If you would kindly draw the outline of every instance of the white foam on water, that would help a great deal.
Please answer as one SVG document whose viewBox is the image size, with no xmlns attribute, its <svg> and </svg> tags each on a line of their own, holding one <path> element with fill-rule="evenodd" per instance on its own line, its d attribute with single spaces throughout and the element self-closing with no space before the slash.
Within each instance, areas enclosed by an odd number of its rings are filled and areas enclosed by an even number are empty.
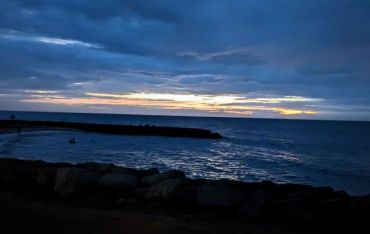
<svg viewBox="0 0 370 234">
<path fill-rule="evenodd" d="M 155 167 L 161 170 L 172 168 L 183 170 L 189 177 L 218 179 L 225 178 L 249 181 L 271 180 L 275 182 L 285 182 L 311 184 L 317 186 L 331 186 L 340 190 L 345 190 L 355 195 L 361 195 L 370 193 L 370 145 L 368 141 L 370 137 L 370 123 L 350 122 L 270 120 L 213 118 L 198 118 L 142 116 L 108 115 L 37 113 L 34 119 L 79 121 L 118 124 L 147 124 L 165 126 L 170 125 L 174 126 L 206 128 L 219 133 L 226 137 L 216 140 L 143 136 L 127 136 L 66 131 L 32 132 L 23 132 L 19 138 L 17 134 L 7 135 L 0 135 L 0 157 L 15 157 L 24 159 L 41 160 L 53 162 L 68 162 L 75 163 L 91 161 L 141 168 Z M 76 144 L 68 144 L 71 138 L 76 138 Z M 26 116 L 34 113 L 22 113 Z"/>
</svg>

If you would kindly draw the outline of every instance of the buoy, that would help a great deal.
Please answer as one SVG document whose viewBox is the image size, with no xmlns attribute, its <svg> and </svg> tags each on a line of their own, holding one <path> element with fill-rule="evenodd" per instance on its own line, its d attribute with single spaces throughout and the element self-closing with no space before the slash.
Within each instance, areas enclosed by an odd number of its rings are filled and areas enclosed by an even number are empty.
<svg viewBox="0 0 370 234">
<path fill-rule="evenodd" d="M 76 142 L 75 139 L 76 138 L 71 138 L 70 140 L 69 138 L 69 143 L 72 144 L 74 144 Z"/>
</svg>

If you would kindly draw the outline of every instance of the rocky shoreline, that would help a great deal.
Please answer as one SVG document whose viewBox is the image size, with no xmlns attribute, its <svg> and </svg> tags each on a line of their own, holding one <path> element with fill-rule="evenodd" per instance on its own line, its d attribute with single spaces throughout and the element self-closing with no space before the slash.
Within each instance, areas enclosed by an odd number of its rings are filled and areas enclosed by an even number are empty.
<svg viewBox="0 0 370 234">
<path fill-rule="evenodd" d="M 123 135 L 137 135 L 156 136 L 179 137 L 204 138 L 207 139 L 220 139 L 223 137 L 218 133 L 214 133 L 207 129 L 191 128 L 171 127 L 167 127 L 147 125 L 123 125 L 101 124 L 86 123 L 58 121 L 42 121 L 20 120 L 0 120 L 0 129 L 12 129 L 17 128 L 21 129 L 34 128 L 45 128 L 68 129 L 83 130 L 81 131 L 103 133 Z"/>
<path fill-rule="evenodd" d="M 5 158 L 0 160 L 0 188 L 27 193 L 31 191 L 49 195 L 64 201 L 85 201 L 94 197 L 94 201 L 118 205 L 153 203 L 169 207 L 171 210 L 186 209 L 187 213 L 193 215 L 201 211 L 211 215 L 217 213 L 240 222 L 250 224 L 256 223 L 266 225 L 282 225 L 311 233 L 321 232 L 354 233 L 369 233 L 370 227 L 367 221 L 370 216 L 370 196 L 357 197 L 349 196 L 345 191 L 335 191 L 329 187 L 315 187 L 297 184 L 276 184 L 268 181 L 249 183 L 227 180 L 190 179 L 186 177 L 182 171 L 172 170 L 161 172 L 154 168 L 150 169 L 139 169 L 120 167 L 112 164 L 90 163 L 75 164 L 63 163 L 52 163 Z"/>
</svg>

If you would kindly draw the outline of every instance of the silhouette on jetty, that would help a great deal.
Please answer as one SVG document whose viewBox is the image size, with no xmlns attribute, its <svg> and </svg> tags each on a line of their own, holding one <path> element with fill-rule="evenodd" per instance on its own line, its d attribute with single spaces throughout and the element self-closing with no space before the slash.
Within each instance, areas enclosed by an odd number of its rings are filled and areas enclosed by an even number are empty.
<svg viewBox="0 0 370 234">
<path fill-rule="evenodd" d="M 0 125 L 6 126 L 23 127 L 48 127 L 63 128 L 76 129 L 89 132 L 93 132 L 113 134 L 126 135 L 139 135 L 156 136 L 179 137 L 203 138 L 212 139 L 220 139 L 223 137 L 218 133 L 210 132 L 212 131 L 206 129 L 192 128 L 170 127 L 155 126 L 145 125 L 136 126 L 132 125 L 120 125 L 100 124 L 69 122 L 45 121 L 38 121 L 16 120 L 0 120 Z"/>
</svg>

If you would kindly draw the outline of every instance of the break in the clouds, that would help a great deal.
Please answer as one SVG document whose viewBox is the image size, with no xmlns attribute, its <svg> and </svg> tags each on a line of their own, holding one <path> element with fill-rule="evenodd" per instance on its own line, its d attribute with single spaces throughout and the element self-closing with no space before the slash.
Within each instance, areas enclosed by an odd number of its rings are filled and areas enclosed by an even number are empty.
<svg viewBox="0 0 370 234">
<path fill-rule="evenodd" d="M 234 116 L 370 120 L 370 2 L 366 0 L 303 0 L 299 1 L 283 0 L 249 1 L 205 0 L 173 1 L 159 0 L 151 1 L 117 0 L 98 1 L 92 0 L 1 0 L 0 5 L 0 108 L 4 110 L 29 110 L 188 115 L 219 116 Z"/>
</svg>

